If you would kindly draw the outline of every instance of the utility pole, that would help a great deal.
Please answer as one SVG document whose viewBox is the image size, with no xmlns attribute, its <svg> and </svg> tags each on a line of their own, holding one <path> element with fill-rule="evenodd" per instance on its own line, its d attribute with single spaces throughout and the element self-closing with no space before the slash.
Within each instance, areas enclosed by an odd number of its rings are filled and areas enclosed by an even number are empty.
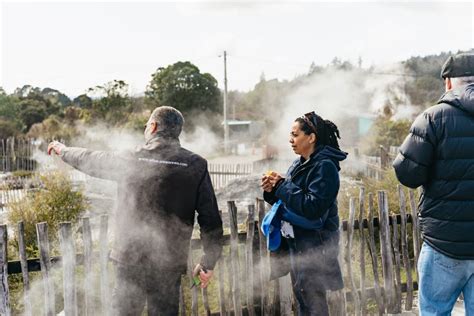
<svg viewBox="0 0 474 316">
<path fill-rule="evenodd" d="M 224 151 L 226 155 L 229 151 L 229 132 L 227 118 L 227 59 L 226 57 L 227 55 L 225 50 L 223 55 L 224 59 L 224 92 L 223 107 L 224 127 Z"/>
</svg>

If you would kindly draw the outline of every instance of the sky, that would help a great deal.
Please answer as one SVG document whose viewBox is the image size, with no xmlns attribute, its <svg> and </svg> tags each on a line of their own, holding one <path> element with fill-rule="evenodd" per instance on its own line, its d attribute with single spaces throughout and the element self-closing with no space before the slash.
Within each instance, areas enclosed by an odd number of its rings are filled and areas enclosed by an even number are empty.
<svg viewBox="0 0 474 316">
<path fill-rule="evenodd" d="M 0 85 L 9 93 L 25 84 L 57 89 L 72 97 L 84 93 L 87 89 L 116 79 L 125 80 L 130 86 L 130 94 L 143 94 L 154 70 L 179 61 L 190 61 L 199 67 L 202 72 L 210 72 L 218 81 L 219 87 L 223 88 L 224 74 L 222 52 L 227 51 L 228 90 L 250 91 L 264 73 L 266 79 L 290 80 L 296 76 L 307 72 L 311 63 L 326 65 L 336 57 L 356 63 L 360 55 L 363 67 L 399 62 L 413 56 L 421 56 L 448 51 L 468 50 L 474 47 L 474 1 L 406 1 L 402 2 L 382 1 L 361 2 L 279 1 L 226 1 L 212 2 L 190 1 L 169 2 L 151 1 L 142 2 L 44 1 L 0 1 Z"/>
</svg>

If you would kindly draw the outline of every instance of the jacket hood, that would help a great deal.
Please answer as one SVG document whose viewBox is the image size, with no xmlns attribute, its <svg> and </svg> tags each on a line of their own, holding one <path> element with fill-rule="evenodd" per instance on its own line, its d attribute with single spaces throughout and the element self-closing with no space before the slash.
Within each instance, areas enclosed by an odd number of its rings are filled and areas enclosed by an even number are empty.
<svg viewBox="0 0 474 316">
<path fill-rule="evenodd" d="M 311 157 L 317 160 L 324 159 L 330 159 L 335 163 L 338 168 L 340 171 L 339 162 L 345 160 L 347 157 L 348 153 L 342 151 L 333 147 L 325 145 L 320 145 L 322 146 L 317 146 L 315 151 Z"/>
<path fill-rule="evenodd" d="M 441 98 L 437 103 L 446 103 L 463 110 L 473 115 L 474 115 L 474 84 L 469 84 L 458 89 L 454 90 L 447 91 Z"/>
</svg>

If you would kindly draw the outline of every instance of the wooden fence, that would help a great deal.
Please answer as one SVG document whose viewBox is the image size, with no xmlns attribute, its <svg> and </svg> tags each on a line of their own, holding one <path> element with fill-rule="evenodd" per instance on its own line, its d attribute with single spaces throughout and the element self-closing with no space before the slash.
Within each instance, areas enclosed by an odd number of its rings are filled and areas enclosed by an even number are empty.
<svg viewBox="0 0 474 316">
<path fill-rule="evenodd" d="M 27 193 L 27 190 L 23 189 L 13 189 L 11 190 L 0 190 L 0 214 L 6 213 L 8 211 L 10 203 L 11 204 L 19 201 L 25 197 Z"/>
<path fill-rule="evenodd" d="M 399 214 L 395 215 L 393 210 L 389 210 L 387 194 L 383 191 L 368 194 L 361 188 L 359 198 L 351 198 L 349 208 L 349 220 L 341 223 L 341 260 L 345 275 L 345 289 L 329 293 L 328 300 L 332 315 L 354 314 L 358 315 L 394 313 L 412 309 L 414 296 L 417 285 L 414 279 L 420 246 L 419 231 L 415 213 L 414 191 L 409 191 L 407 200 L 405 190 L 399 186 Z M 82 237 L 73 236 L 71 223 L 61 223 L 59 232 L 61 257 L 52 257 L 48 235 L 48 224 L 39 222 L 36 226 L 40 258 L 26 259 L 23 222 L 14 228 L 18 234 L 19 261 L 7 262 L 7 225 L 0 225 L 0 315 L 10 315 L 9 274 L 22 273 L 24 288 L 24 315 L 36 315 L 39 311 L 32 311 L 29 272 L 41 271 L 44 297 L 42 307 L 45 315 L 55 315 L 57 306 L 64 306 L 64 315 L 78 315 L 78 290 L 84 292 L 80 309 L 80 315 L 109 315 L 110 290 L 109 285 L 113 278 L 109 271 L 107 238 L 108 230 L 108 218 L 104 215 L 100 217 L 98 240 L 93 243 L 89 218 L 82 218 Z M 237 209 L 234 202 L 228 202 L 228 209 L 224 216 L 230 216 L 230 235 L 225 235 L 225 244 L 230 247 L 229 255 L 223 256 L 216 266 L 211 295 L 218 303 L 211 307 L 208 290 L 193 288 L 190 293 L 188 280 L 182 284 L 180 293 L 181 315 L 191 314 L 250 315 L 292 315 L 293 302 L 290 281 L 288 276 L 273 281 L 269 280 L 268 270 L 269 254 L 266 248 L 266 241 L 257 227 L 266 212 L 266 204 L 261 200 L 257 200 L 256 205 L 248 205 L 246 223 L 237 223 Z M 53 267 L 62 267 L 63 283 L 63 305 L 54 301 L 59 297 L 52 278 Z M 193 239 L 190 248 L 191 254 L 202 246 L 199 239 Z M 195 263 L 189 255 L 189 273 Z M 376 308 L 368 311 L 369 299 Z M 82 273 L 76 274 L 78 265 L 83 266 Z M 80 250 L 75 248 L 75 241 L 82 245 Z M 84 276 L 84 281 L 77 280 L 79 275 Z M 101 304 L 93 299 L 99 295 Z M 100 285 L 96 288 L 91 285 L 95 282 Z M 96 274 L 92 272 L 94 268 L 100 270 Z M 94 243 L 97 249 L 93 253 Z"/>
<path fill-rule="evenodd" d="M 220 189 L 224 187 L 232 180 L 236 179 L 240 177 L 251 175 L 253 172 L 253 167 L 251 163 L 225 164 L 219 164 L 211 163 L 208 165 L 208 169 L 214 189 Z"/>
<path fill-rule="evenodd" d="M 0 152 L 1 157 L 0 160 L 0 170 L 3 172 L 9 172 L 19 170 L 24 170 L 31 171 L 35 170 L 37 166 L 37 162 L 32 158 L 34 150 L 37 148 L 36 140 L 32 139 L 19 139 L 12 137 L 0 140 L 1 151 Z"/>
</svg>

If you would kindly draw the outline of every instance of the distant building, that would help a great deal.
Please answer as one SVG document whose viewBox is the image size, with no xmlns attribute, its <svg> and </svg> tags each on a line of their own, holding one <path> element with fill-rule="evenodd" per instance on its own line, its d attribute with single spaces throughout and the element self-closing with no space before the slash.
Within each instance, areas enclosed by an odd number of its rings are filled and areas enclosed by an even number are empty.
<svg viewBox="0 0 474 316">
<path fill-rule="evenodd" d="M 367 113 L 346 113 L 337 123 L 341 132 L 341 145 L 346 146 L 352 146 L 358 143 L 360 139 L 366 136 L 374 123 L 378 115 L 365 112 Z"/>
<path fill-rule="evenodd" d="M 229 140 L 231 151 L 235 153 L 242 154 L 247 150 L 252 147 L 253 144 L 259 141 L 263 134 L 265 126 L 265 123 L 262 121 L 253 121 L 229 120 L 227 121 L 229 132 Z M 223 121 L 222 125 L 225 123 Z"/>
</svg>

